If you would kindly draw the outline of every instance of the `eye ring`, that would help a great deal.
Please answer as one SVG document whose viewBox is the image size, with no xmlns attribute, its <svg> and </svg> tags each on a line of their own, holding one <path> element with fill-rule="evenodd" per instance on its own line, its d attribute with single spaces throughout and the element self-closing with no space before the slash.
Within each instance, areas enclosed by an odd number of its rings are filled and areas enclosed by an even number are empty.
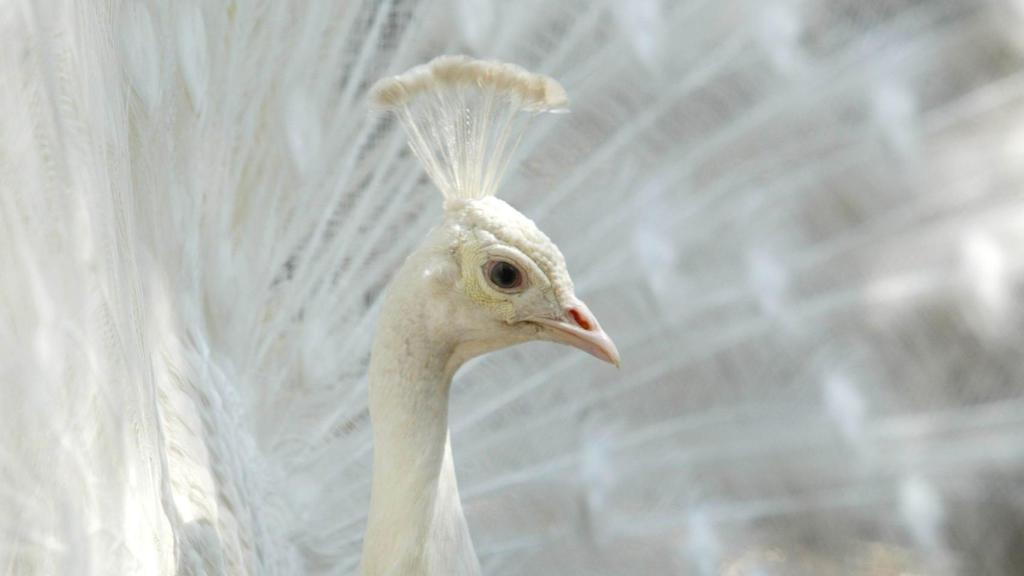
<svg viewBox="0 0 1024 576">
<path fill-rule="evenodd" d="M 487 262 L 484 267 L 484 276 L 491 287 L 499 291 L 507 293 L 513 293 L 522 291 L 526 286 L 526 275 L 517 265 L 509 261 L 502 259 L 494 259 Z"/>
</svg>

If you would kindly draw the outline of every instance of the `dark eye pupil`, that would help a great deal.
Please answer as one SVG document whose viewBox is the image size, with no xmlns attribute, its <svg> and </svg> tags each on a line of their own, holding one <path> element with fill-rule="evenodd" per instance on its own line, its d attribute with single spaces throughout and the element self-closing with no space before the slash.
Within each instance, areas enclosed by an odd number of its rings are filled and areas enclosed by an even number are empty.
<svg viewBox="0 0 1024 576">
<path fill-rule="evenodd" d="M 520 271 L 510 264 L 505 262 L 498 262 L 491 268 L 490 275 L 491 281 L 498 287 L 507 289 L 516 287 L 520 282 Z"/>
</svg>

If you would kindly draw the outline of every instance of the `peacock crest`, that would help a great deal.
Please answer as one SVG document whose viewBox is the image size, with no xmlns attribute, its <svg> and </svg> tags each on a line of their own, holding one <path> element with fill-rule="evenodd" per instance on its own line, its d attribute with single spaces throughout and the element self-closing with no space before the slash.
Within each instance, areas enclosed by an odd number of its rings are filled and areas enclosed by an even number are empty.
<svg viewBox="0 0 1024 576">
<path fill-rule="evenodd" d="M 512 156 L 531 119 L 538 113 L 567 110 L 568 99 L 565 91 L 558 82 L 547 76 L 533 73 L 513 64 L 472 59 L 465 56 L 441 56 L 424 65 L 416 67 L 403 74 L 379 80 L 371 90 L 373 101 L 378 108 L 394 112 L 406 130 L 411 148 L 422 163 L 428 175 L 444 196 L 447 207 L 459 200 L 481 199 L 495 195 Z"/>
</svg>

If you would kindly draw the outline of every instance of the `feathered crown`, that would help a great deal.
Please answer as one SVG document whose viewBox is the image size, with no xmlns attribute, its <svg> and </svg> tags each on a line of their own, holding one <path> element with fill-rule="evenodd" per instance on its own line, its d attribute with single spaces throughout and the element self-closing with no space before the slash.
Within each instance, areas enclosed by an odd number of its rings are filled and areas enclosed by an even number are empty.
<svg viewBox="0 0 1024 576">
<path fill-rule="evenodd" d="M 406 130 L 410 146 L 446 200 L 477 199 L 494 195 L 510 159 L 530 120 L 536 113 L 566 110 L 568 99 L 562 86 L 550 77 L 531 73 L 516 65 L 491 61 L 476 60 L 465 56 L 441 56 L 426 64 L 414 68 L 401 75 L 379 80 L 372 89 L 373 100 L 379 108 L 395 112 Z"/>
</svg>

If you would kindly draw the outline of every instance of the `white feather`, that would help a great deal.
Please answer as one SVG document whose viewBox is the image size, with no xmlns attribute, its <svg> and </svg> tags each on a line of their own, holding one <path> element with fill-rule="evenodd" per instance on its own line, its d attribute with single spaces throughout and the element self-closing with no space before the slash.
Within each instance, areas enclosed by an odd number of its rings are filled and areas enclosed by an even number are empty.
<svg viewBox="0 0 1024 576">
<path fill-rule="evenodd" d="M 578 290 L 619 344 L 624 368 L 614 373 L 571 351 L 530 344 L 484 358 L 461 371 L 452 388 L 451 441 L 467 522 L 485 574 L 850 573 L 850 566 L 871 566 L 875 573 L 1013 574 L 1020 564 L 1024 454 L 1024 372 L 1020 361 L 1024 72 L 1019 3 L 975 0 L 648 1 L 635 11 L 607 2 L 540 2 L 449 6 L 406 1 L 0 2 L 0 468 L 0 574 L 349 574 L 357 570 L 368 508 L 372 456 L 365 374 L 383 288 L 442 210 L 398 128 L 366 106 L 373 81 L 443 54 L 460 52 L 517 63 L 558 80 L 573 97 L 573 114 L 534 123 L 511 160 L 500 194 L 536 221 L 564 251 Z"/>
</svg>

